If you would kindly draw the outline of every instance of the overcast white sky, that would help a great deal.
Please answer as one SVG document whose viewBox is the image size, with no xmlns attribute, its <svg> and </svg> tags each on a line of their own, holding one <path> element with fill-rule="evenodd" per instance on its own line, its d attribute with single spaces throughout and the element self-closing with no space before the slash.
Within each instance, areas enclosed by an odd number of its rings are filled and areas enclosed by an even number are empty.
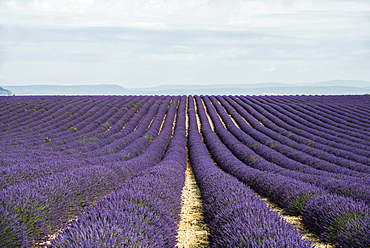
<svg viewBox="0 0 370 248">
<path fill-rule="evenodd" d="M 164 84 L 223 84 L 271 82 L 293 83 L 322 81 L 336 79 L 354 79 L 370 81 L 370 0 L 364 0 L 254 0 L 62 0 L 0 0 L 0 85 L 59 84 L 63 85 L 82 84 L 116 84 L 129 88 L 154 86 Z"/>
</svg>

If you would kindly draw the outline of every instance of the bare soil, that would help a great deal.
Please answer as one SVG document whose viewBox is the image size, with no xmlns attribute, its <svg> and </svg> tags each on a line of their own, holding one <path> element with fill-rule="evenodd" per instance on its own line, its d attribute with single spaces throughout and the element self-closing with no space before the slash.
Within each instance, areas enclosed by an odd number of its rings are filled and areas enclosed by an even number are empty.
<svg viewBox="0 0 370 248">
<path fill-rule="evenodd" d="M 202 212 L 202 204 L 200 196 L 200 192 L 195 180 L 194 175 L 189 164 L 187 166 L 185 183 L 182 194 L 182 199 L 181 220 L 178 226 L 178 242 L 177 247 L 185 248 L 192 247 L 208 247 L 208 233 L 209 233 L 207 225 L 204 222 Z"/>
<path fill-rule="evenodd" d="M 315 248 L 331 248 L 335 247 L 333 245 L 322 242 L 318 237 L 318 236 L 311 232 L 302 224 L 302 220 L 300 216 L 296 216 L 288 215 L 284 212 L 284 210 L 279 207 L 275 204 L 268 200 L 268 198 L 263 197 L 259 195 L 260 198 L 265 201 L 270 208 L 275 211 L 279 213 L 283 218 L 294 226 L 298 231 L 298 232 L 302 234 L 304 239 L 311 241 Z"/>
</svg>

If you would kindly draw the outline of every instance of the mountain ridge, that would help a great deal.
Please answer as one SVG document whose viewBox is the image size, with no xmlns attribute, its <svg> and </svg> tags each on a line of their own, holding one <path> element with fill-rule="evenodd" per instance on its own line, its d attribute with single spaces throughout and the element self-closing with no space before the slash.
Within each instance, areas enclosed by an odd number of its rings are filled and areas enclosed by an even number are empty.
<svg viewBox="0 0 370 248">
<path fill-rule="evenodd" d="M 167 95 L 191 95 L 202 94 L 225 95 L 229 94 L 252 95 L 303 95 L 307 94 L 311 95 L 332 94 L 336 95 L 355 94 L 363 94 L 370 93 L 370 82 L 358 80 L 332 80 L 320 82 L 309 82 L 292 84 L 273 82 L 245 84 L 225 84 L 203 85 L 164 85 L 142 88 L 125 88 L 121 86 L 113 84 L 85 85 L 42 85 L 8 86 L 1 86 L 6 90 L 18 95 Z"/>
</svg>

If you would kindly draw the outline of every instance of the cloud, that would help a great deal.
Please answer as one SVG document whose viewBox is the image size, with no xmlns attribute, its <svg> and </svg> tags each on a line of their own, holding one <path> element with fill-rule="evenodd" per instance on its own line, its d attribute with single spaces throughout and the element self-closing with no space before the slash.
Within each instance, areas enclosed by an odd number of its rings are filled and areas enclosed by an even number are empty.
<svg viewBox="0 0 370 248">
<path fill-rule="evenodd" d="M 231 2 L 226 0 L 69 0 L 0 0 L 0 73 L 13 82 L 58 82 L 101 83 L 134 82 L 138 84 L 187 83 L 232 83 L 274 81 L 290 82 L 323 80 L 343 77 L 369 80 L 370 75 L 368 71 L 370 42 L 370 2 L 365 0 L 304 0 L 300 1 L 286 0 L 236 0 Z"/>
<path fill-rule="evenodd" d="M 272 72 L 276 70 L 276 68 L 274 67 L 273 67 L 266 69 L 262 70 L 262 72 Z"/>
<path fill-rule="evenodd" d="M 351 27 L 357 30 L 364 27 L 365 18 L 369 16 L 370 6 L 369 1 L 362 1 L 304 0 L 300 1 L 284 0 L 268 0 L 264 1 L 250 0 L 237 0 L 232 2 L 225 0 L 107 0 L 66 0 L 62 1 L 56 0 L 1 0 L 0 5 L 1 12 L 0 23 L 11 25 L 65 26 L 73 26 L 77 27 L 86 26 L 114 26 L 153 29 L 194 29 L 221 30 L 251 30 L 264 29 L 277 32 L 294 31 L 301 35 L 311 31 L 318 31 L 322 34 L 329 29 L 341 29 Z"/>
<path fill-rule="evenodd" d="M 356 55 L 370 55 L 370 49 L 365 49 L 367 50 L 356 50 L 351 53 L 351 54 Z"/>
</svg>

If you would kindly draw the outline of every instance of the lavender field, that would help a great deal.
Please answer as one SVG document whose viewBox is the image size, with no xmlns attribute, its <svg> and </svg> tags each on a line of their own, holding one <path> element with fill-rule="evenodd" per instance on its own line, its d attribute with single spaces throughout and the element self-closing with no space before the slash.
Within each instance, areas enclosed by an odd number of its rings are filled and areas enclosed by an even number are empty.
<svg viewBox="0 0 370 248">
<path fill-rule="evenodd" d="M 322 242 L 337 247 L 370 247 L 370 95 L 306 96 L 210 96 L 1 96 L 0 113 L 0 247 L 176 247 L 182 204 L 181 198 L 186 178 L 185 170 L 190 165 L 200 192 L 204 221 L 208 227 L 208 247 L 313 247 L 312 243 L 261 199 L 266 198 L 290 215 L 300 216 L 306 229 L 319 237 Z"/>
</svg>

